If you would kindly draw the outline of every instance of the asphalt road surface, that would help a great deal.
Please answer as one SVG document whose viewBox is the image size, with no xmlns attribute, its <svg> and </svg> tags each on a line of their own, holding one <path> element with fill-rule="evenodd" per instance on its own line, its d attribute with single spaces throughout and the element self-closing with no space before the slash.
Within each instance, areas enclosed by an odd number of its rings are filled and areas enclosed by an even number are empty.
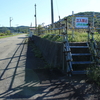
<svg viewBox="0 0 100 100">
<path fill-rule="evenodd" d="M 25 69 L 26 59 L 27 45 L 25 48 L 24 42 L 24 38 L 25 40 L 26 36 L 27 35 L 24 34 L 20 35 L 12 37 L 1 39 L 0 40 L 0 98 L 13 98 L 12 96 L 18 92 L 22 90 L 21 87 L 23 87 L 25 84 Z"/>
<path fill-rule="evenodd" d="M 85 83 L 85 78 L 81 76 L 80 78 L 72 77 L 70 78 L 65 76 L 57 77 L 56 71 L 50 74 L 42 70 L 38 71 L 39 70 L 32 70 L 32 67 L 35 67 L 34 68 L 42 66 L 43 62 L 40 59 L 36 58 L 35 57 L 29 46 L 29 45 L 24 43 L 24 39 L 27 37 L 23 34 L 22 35 L 11 37 L 3 39 L 0 39 L 0 100 L 8 100 L 13 99 L 15 100 L 22 99 L 42 100 L 100 100 L 100 92 L 97 87 L 94 86 L 96 85 Z M 50 81 L 49 76 L 52 76 Z M 54 78 L 55 76 L 55 80 Z"/>
</svg>

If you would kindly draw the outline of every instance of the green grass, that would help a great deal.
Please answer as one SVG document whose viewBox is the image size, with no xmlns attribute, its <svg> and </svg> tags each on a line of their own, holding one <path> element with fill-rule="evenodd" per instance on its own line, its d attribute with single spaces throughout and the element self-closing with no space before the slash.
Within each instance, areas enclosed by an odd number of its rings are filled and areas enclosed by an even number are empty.
<svg viewBox="0 0 100 100">
<path fill-rule="evenodd" d="M 81 32 L 74 32 L 74 36 L 73 34 L 74 38 L 72 38 L 72 32 L 70 31 L 68 31 L 68 41 L 71 42 L 87 42 L 88 40 L 88 34 L 83 32 L 79 33 Z M 61 36 L 59 36 L 59 32 L 56 31 L 54 34 L 54 32 L 50 33 L 51 32 L 44 34 L 40 35 L 41 38 L 44 38 L 51 41 L 58 42 L 63 42 L 63 37 Z M 95 33 L 94 36 L 95 40 L 99 42 L 100 40 L 100 34 Z"/>
<path fill-rule="evenodd" d="M 10 35 L 4 36 L 0 36 L 0 39 L 3 38 L 11 37 L 19 35 L 22 35 L 20 34 L 13 34 L 15 35 Z"/>
</svg>

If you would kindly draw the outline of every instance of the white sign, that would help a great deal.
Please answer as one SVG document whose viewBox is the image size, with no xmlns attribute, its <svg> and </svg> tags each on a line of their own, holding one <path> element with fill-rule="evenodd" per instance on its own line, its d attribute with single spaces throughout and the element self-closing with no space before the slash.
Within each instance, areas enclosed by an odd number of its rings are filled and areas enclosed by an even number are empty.
<svg viewBox="0 0 100 100">
<path fill-rule="evenodd" d="M 88 22 L 88 18 L 86 17 L 76 17 L 75 23 L 75 27 L 78 28 L 88 28 L 88 24 L 87 26 Z"/>
</svg>

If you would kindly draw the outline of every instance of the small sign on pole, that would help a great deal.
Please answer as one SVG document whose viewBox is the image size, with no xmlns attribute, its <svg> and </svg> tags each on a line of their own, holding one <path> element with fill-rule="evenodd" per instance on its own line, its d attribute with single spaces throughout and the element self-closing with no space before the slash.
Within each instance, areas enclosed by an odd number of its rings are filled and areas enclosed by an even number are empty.
<svg viewBox="0 0 100 100">
<path fill-rule="evenodd" d="M 88 28 L 88 17 L 76 17 L 75 23 L 75 27 L 78 28 Z"/>
</svg>

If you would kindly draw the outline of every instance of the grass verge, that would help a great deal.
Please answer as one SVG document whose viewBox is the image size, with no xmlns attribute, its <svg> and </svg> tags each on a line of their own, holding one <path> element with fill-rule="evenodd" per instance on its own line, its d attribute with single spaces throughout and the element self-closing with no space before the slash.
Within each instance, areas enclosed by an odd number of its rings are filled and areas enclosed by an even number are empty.
<svg viewBox="0 0 100 100">
<path fill-rule="evenodd" d="M 22 35 L 20 34 L 16 34 L 14 35 L 10 35 L 4 36 L 0 36 L 0 39 L 4 38 L 11 37 L 19 35 Z"/>
</svg>

